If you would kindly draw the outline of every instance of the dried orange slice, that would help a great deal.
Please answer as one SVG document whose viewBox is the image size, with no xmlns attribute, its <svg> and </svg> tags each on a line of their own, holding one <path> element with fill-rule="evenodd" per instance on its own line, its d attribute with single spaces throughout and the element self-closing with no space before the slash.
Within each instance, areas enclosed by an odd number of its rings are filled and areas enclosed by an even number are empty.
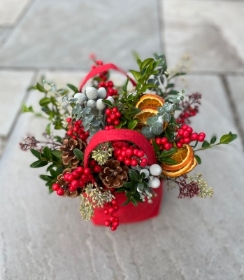
<svg viewBox="0 0 244 280">
<path fill-rule="evenodd" d="M 135 117 L 133 118 L 138 120 L 140 124 L 146 125 L 147 123 L 147 119 L 152 116 L 157 115 L 158 113 L 157 109 L 156 109 L 153 107 L 147 106 L 149 107 L 145 107 L 141 109 L 141 111 L 134 116 Z"/>
<path fill-rule="evenodd" d="M 159 107 L 163 106 L 164 102 L 165 103 L 163 98 L 155 94 L 146 94 L 142 95 L 138 102 L 137 101 L 136 108 L 142 109 L 149 106 L 150 107 L 158 108 Z"/>
<path fill-rule="evenodd" d="M 187 164 L 187 165 L 182 168 L 178 170 L 170 171 L 162 170 L 162 174 L 166 175 L 164 176 L 173 177 L 178 177 L 183 175 L 193 170 L 197 164 L 197 162 L 195 158 L 192 158 L 194 159 Z"/>
<path fill-rule="evenodd" d="M 193 161 L 194 157 L 194 153 L 192 147 L 186 144 L 181 147 L 183 148 L 178 149 L 170 158 L 177 162 L 175 163 L 177 164 L 162 164 L 162 168 L 167 171 L 174 171 L 183 168 L 191 162 Z"/>
</svg>

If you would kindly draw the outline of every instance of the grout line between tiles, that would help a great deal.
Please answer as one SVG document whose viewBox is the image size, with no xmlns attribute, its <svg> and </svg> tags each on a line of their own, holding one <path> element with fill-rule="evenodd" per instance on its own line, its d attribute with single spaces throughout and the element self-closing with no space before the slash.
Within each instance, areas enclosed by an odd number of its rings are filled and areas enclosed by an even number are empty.
<svg viewBox="0 0 244 280">
<path fill-rule="evenodd" d="M 229 85 L 225 75 L 220 75 L 220 78 L 224 87 L 229 104 L 232 111 L 233 118 L 236 126 L 239 133 L 239 137 L 241 138 L 242 145 L 244 150 L 244 129 L 243 129 L 240 121 L 240 117 L 237 110 Z"/>
</svg>

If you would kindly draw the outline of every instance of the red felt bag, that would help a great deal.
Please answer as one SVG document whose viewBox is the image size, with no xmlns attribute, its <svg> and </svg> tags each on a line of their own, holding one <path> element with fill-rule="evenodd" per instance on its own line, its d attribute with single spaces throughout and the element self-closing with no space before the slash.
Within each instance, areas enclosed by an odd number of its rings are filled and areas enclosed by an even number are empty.
<svg viewBox="0 0 244 280">
<path fill-rule="evenodd" d="M 144 151 L 148 158 L 148 164 L 151 165 L 157 163 L 155 153 L 152 146 L 148 140 L 139 132 L 133 130 L 125 129 L 114 129 L 112 130 L 102 130 L 97 132 L 91 139 L 85 151 L 84 156 L 84 167 L 88 167 L 88 163 L 90 154 L 96 147 L 98 145 L 105 142 L 120 141 L 128 141 L 133 143 L 139 147 L 140 149 Z M 163 182 L 161 181 L 160 188 L 154 189 L 155 197 L 153 197 L 153 203 L 144 202 L 139 204 L 135 206 L 131 203 L 124 206 L 120 206 L 126 201 L 126 197 L 124 193 L 114 193 L 120 207 L 116 213 L 119 218 L 120 223 L 127 223 L 140 222 L 154 217 L 158 215 L 160 210 L 160 207 L 163 195 Z M 80 86 L 80 92 L 89 79 L 105 71 L 112 69 L 120 72 L 127 76 L 131 82 L 134 86 L 136 85 L 135 81 L 128 76 L 124 71 L 120 69 L 116 66 L 112 64 L 104 64 L 106 65 L 99 66 L 91 70 L 82 82 Z M 95 208 L 93 223 L 96 225 L 104 225 L 105 216 L 102 208 Z"/>
<path fill-rule="evenodd" d="M 151 145 L 147 139 L 139 132 L 133 130 L 125 129 L 115 129 L 113 130 L 102 130 L 96 133 L 91 139 L 85 151 L 84 158 L 84 167 L 88 167 L 88 163 L 90 154 L 96 147 L 98 145 L 105 142 L 114 141 L 127 141 L 132 142 L 145 152 L 148 158 L 148 164 L 151 165 L 157 163 L 155 153 Z M 117 214 L 121 223 L 130 223 L 143 221 L 154 217 L 159 214 L 160 206 L 163 194 L 163 183 L 162 181 L 160 187 L 154 190 L 156 195 L 153 199 L 153 203 L 144 202 L 139 204 L 135 206 L 131 203 L 125 206 L 121 206 L 116 214 Z M 97 225 L 104 225 L 104 214 L 102 208 L 96 208 L 95 213 L 93 219 L 93 223 Z M 126 197 L 124 193 L 114 193 L 119 205 L 121 205 L 126 201 Z"/>
</svg>

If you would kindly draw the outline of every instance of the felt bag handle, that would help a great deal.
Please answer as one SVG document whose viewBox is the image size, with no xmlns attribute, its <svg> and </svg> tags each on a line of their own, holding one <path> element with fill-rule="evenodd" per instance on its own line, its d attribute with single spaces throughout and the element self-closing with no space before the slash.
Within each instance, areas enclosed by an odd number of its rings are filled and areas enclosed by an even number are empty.
<svg viewBox="0 0 244 280">
<path fill-rule="evenodd" d="M 136 86 L 136 82 L 130 77 L 128 76 L 126 72 L 119 68 L 115 65 L 111 63 L 107 63 L 109 64 L 105 64 L 92 69 L 82 81 L 80 85 L 79 90 L 81 92 L 84 85 L 86 84 L 88 80 L 101 73 L 112 69 L 117 71 L 123 74 L 129 79 L 133 86 Z"/>
<path fill-rule="evenodd" d="M 139 132 L 133 130 L 127 129 L 114 129 L 110 130 L 102 130 L 97 132 L 91 139 L 85 150 L 84 157 L 84 167 L 88 167 L 89 157 L 91 152 L 100 144 L 105 142 L 114 141 L 129 141 L 134 143 L 135 144 L 142 150 L 146 153 L 148 160 L 148 164 L 151 165 L 157 163 L 156 156 L 153 148 L 149 141 L 146 138 L 146 137 Z"/>
</svg>

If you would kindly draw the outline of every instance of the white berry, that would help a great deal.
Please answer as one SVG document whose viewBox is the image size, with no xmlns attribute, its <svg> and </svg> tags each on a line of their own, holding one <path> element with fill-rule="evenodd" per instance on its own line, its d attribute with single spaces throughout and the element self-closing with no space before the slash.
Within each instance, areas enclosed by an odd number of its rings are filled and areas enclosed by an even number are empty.
<svg viewBox="0 0 244 280">
<path fill-rule="evenodd" d="M 87 103 L 87 107 L 91 108 L 95 108 L 96 104 L 96 101 L 92 100 L 88 100 Z"/>
<path fill-rule="evenodd" d="M 145 178 L 148 178 L 149 176 L 149 171 L 146 169 L 141 169 L 140 173 L 144 173 L 145 174 Z"/>
<path fill-rule="evenodd" d="M 77 93 L 74 95 L 74 99 L 75 97 L 77 99 L 77 103 L 82 104 L 80 105 L 84 104 L 84 103 L 87 99 L 86 95 L 82 93 Z"/>
<path fill-rule="evenodd" d="M 99 110 L 104 110 L 106 106 L 103 102 L 103 99 L 98 99 L 96 102 L 96 108 Z"/>
<path fill-rule="evenodd" d="M 102 87 L 97 90 L 98 94 L 98 98 L 105 98 L 107 94 L 106 89 L 103 87 Z"/>
<path fill-rule="evenodd" d="M 113 104 L 114 104 L 114 98 L 112 96 L 108 96 L 107 99 L 108 100 Z"/>
<path fill-rule="evenodd" d="M 149 187 L 154 188 L 158 188 L 159 187 L 161 183 L 159 179 L 157 177 L 153 177 L 153 178 L 149 180 Z"/>
<path fill-rule="evenodd" d="M 92 87 L 87 87 L 85 91 L 87 98 L 91 100 L 96 100 L 98 96 L 98 93 L 96 88 Z"/>
<path fill-rule="evenodd" d="M 160 165 L 156 164 L 152 164 L 154 165 L 151 165 L 149 169 L 151 174 L 151 175 L 155 176 L 159 176 L 162 172 L 162 167 L 161 169 Z"/>
</svg>

